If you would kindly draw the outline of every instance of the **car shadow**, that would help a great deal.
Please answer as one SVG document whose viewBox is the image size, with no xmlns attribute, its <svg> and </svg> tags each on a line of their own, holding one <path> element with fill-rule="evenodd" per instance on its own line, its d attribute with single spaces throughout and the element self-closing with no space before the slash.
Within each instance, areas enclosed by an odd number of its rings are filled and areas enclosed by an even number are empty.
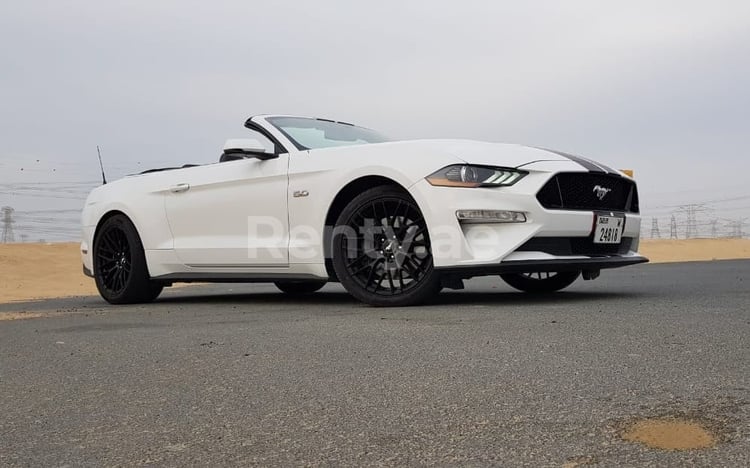
<svg viewBox="0 0 750 468">
<path fill-rule="evenodd" d="M 504 291 L 494 292 L 483 292 L 449 291 L 442 292 L 426 303 L 415 307 L 427 307 L 455 305 L 533 305 L 555 303 L 589 302 L 637 297 L 637 293 L 608 292 L 593 292 L 567 291 L 547 294 L 531 294 Z M 258 292 L 252 293 L 204 294 L 189 295 L 183 294 L 178 296 L 164 297 L 159 298 L 155 303 L 160 304 L 187 304 L 191 305 L 236 304 L 293 305 L 297 307 L 307 305 L 350 305 L 356 307 L 371 307 L 358 301 L 348 294 L 343 292 L 320 292 L 313 294 L 301 296 L 291 296 L 281 293 Z"/>
<path fill-rule="evenodd" d="M 226 305 L 248 305 L 285 306 L 297 308 L 308 306 L 345 306 L 355 308 L 372 308 L 355 299 L 344 291 L 322 291 L 312 294 L 300 296 L 291 296 L 280 292 L 258 291 L 222 291 L 213 286 L 197 286 L 193 288 L 181 288 L 161 296 L 153 304 L 122 305 L 122 306 L 110 305 L 98 296 L 72 297 L 0 304 L 0 312 L 82 312 L 133 307 L 144 308 L 185 305 L 221 306 Z M 647 296 L 645 292 L 580 291 L 564 291 L 546 294 L 529 294 L 505 290 L 496 291 L 458 291 L 446 290 L 435 296 L 428 302 L 415 307 L 437 307 L 467 305 L 528 306 L 547 304 L 584 303 Z"/>
</svg>

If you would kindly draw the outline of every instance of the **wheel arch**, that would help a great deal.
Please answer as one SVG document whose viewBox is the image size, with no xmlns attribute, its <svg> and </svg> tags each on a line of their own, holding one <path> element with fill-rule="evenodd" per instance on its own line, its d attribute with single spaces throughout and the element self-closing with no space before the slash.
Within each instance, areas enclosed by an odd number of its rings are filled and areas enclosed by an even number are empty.
<svg viewBox="0 0 750 468">
<path fill-rule="evenodd" d="M 107 220 L 115 216 L 120 215 L 126 217 L 134 227 L 139 239 L 140 239 L 143 244 L 143 238 L 141 235 L 141 231 L 133 217 L 129 215 L 126 211 L 118 208 L 111 208 L 99 217 L 99 222 L 98 220 L 94 229 L 94 235 L 92 239 L 91 238 L 92 242 L 96 240 L 96 236 L 98 235 L 101 228 Z"/>
<path fill-rule="evenodd" d="M 98 216 L 91 240 L 92 246 L 99 232 L 101 227 L 106 221 L 114 216 L 119 215 L 124 216 L 134 227 L 144 249 L 146 249 L 146 245 L 144 238 L 143 230 L 145 229 L 146 223 L 141 220 L 141 216 L 135 216 L 139 213 L 132 207 L 122 203 L 110 203 Z"/>
<path fill-rule="evenodd" d="M 345 207 L 352 198 L 362 192 L 369 189 L 380 186 L 389 186 L 397 188 L 413 198 L 408 189 L 392 178 L 380 175 L 365 175 L 357 178 L 351 181 L 339 190 L 329 206 L 326 214 L 324 226 L 323 250 L 324 254 L 326 271 L 331 281 L 339 281 L 333 267 L 331 252 L 332 229 L 337 219 Z"/>
<path fill-rule="evenodd" d="M 120 215 L 126 217 L 135 227 L 135 224 L 132 219 L 124 212 L 120 210 L 116 209 L 111 209 L 103 214 L 99 219 L 94 230 L 92 241 L 92 247 L 95 242 L 98 235 L 103 224 L 109 219 L 115 216 Z M 135 231 L 138 231 L 137 226 Z"/>
<path fill-rule="evenodd" d="M 112 208 L 101 215 L 92 234 L 91 243 L 92 254 L 94 254 L 93 250 L 96 244 L 96 240 L 101 228 L 105 222 L 115 216 L 119 215 L 123 216 L 132 224 L 142 248 L 145 254 L 145 248 L 143 244 L 143 239 L 138 225 L 133 218 L 126 212 L 120 209 Z M 150 273 L 150 268 L 148 262 L 148 258 L 146 255 L 146 268 Z M 93 266 L 93 255 L 92 257 L 92 268 Z"/>
</svg>

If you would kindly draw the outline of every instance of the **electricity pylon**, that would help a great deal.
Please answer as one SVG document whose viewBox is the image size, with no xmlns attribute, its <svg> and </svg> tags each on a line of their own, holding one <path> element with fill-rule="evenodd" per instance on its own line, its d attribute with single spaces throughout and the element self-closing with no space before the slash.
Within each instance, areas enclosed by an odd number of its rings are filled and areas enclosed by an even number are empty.
<svg viewBox="0 0 750 468">
<path fill-rule="evenodd" d="M 678 239 L 677 228 L 677 223 L 676 219 L 674 215 L 671 216 L 670 227 L 670 239 Z"/>
<path fill-rule="evenodd" d="M 660 233 L 658 223 L 658 219 L 653 217 L 652 221 L 651 236 L 651 238 L 660 238 Z"/>
<path fill-rule="evenodd" d="M 2 212 L 3 226 L 2 243 L 10 243 L 15 241 L 13 229 L 13 225 L 15 221 L 11 218 L 14 211 L 13 207 L 6 206 L 1 209 Z"/>
</svg>

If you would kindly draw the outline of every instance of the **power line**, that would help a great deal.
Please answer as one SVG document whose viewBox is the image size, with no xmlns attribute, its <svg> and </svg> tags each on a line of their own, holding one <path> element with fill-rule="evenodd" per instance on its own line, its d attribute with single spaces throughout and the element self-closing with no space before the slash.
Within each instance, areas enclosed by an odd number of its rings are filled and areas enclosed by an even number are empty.
<svg viewBox="0 0 750 468">
<path fill-rule="evenodd" d="M 727 222 L 727 227 L 731 228 L 732 232 L 731 237 L 736 238 L 743 238 L 745 235 L 743 228 L 749 218 L 741 218 L 728 223 Z"/>
<path fill-rule="evenodd" d="M 716 219 L 712 219 L 709 224 L 711 225 L 711 236 L 712 238 L 716 238 L 718 233 L 717 228 L 718 220 Z"/>
<path fill-rule="evenodd" d="M 736 201 L 746 200 L 750 199 L 750 195 L 745 195 L 741 196 L 733 197 L 711 200 L 702 202 L 700 205 L 707 204 L 723 203 L 727 202 Z M 664 209 L 677 208 L 681 208 L 686 205 L 661 205 L 652 207 L 652 209 Z"/>
<path fill-rule="evenodd" d="M 697 218 L 698 213 L 708 212 L 711 210 L 702 204 L 691 204 L 689 205 L 684 205 L 679 207 L 678 212 L 683 212 L 686 216 L 686 239 L 698 237 Z"/>
</svg>

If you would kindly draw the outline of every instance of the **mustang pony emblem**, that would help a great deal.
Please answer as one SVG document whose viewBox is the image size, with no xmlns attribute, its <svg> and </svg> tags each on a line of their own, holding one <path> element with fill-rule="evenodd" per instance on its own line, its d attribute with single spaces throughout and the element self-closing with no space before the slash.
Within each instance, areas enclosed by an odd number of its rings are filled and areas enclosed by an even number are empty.
<svg viewBox="0 0 750 468">
<path fill-rule="evenodd" d="M 612 190 L 611 188 L 603 187 L 599 185 L 596 185 L 593 189 L 593 191 L 599 200 L 603 200 L 606 195 Z"/>
</svg>

